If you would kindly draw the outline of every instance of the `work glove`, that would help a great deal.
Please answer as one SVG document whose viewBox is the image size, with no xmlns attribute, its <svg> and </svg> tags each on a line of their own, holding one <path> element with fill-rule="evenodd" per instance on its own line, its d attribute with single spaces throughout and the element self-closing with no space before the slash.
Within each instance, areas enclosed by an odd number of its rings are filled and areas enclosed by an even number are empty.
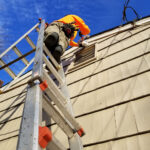
<svg viewBox="0 0 150 150">
<path fill-rule="evenodd" d="M 86 47 L 90 45 L 89 44 L 87 41 L 83 41 L 82 44 L 82 46 Z"/>
<path fill-rule="evenodd" d="M 89 46 L 89 43 L 87 41 L 83 41 L 79 43 L 79 47 L 85 47 Z"/>
</svg>

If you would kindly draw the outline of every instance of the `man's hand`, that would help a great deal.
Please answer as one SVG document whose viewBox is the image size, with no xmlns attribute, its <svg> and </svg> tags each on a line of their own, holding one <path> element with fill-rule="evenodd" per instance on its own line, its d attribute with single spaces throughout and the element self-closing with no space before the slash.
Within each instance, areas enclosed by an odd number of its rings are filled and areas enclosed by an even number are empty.
<svg viewBox="0 0 150 150">
<path fill-rule="evenodd" d="M 83 44 L 81 45 L 85 47 L 89 46 L 89 43 L 86 41 L 84 41 L 80 44 Z"/>
<path fill-rule="evenodd" d="M 85 47 L 89 46 L 89 43 L 87 41 L 83 41 L 78 43 L 79 45 L 79 47 Z"/>
</svg>

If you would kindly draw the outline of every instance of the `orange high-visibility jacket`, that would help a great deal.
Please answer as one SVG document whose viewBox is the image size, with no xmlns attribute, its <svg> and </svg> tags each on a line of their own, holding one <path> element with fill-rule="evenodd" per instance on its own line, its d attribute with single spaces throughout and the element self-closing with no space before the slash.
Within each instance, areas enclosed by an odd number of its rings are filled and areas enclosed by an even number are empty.
<svg viewBox="0 0 150 150">
<path fill-rule="evenodd" d="M 89 28 L 84 22 L 81 18 L 75 15 L 68 15 L 64 17 L 56 21 L 59 21 L 57 22 L 70 23 L 75 22 L 73 25 L 78 28 L 79 28 L 82 34 L 85 35 L 89 34 L 90 33 L 90 29 Z M 73 41 L 75 38 L 77 34 L 77 32 L 76 30 L 73 37 L 71 37 L 70 42 L 70 44 L 68 45 L 73 46 L 78 46 L 78 43 L 77 43 Z"/>
</svg>

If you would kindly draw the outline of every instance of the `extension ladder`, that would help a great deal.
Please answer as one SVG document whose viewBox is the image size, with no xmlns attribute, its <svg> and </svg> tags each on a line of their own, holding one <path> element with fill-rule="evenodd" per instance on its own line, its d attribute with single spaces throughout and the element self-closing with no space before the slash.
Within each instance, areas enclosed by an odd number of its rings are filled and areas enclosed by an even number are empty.
<svg viewBox="0 0 150 150">
<path fill-rule="evenodd" d="M 41 142 L 38 137 L 41 136 L 39 130 L 44 133 L 42 125 L 42 110 L 44 109 L 48 115 L 49 115 L 68 137 L 70 149 L 73 150 L 82 150 L 83 148 L 80 137 L 84 135 L 84 131 L 80 125 L 73 116 L 72 106 L 71 105 L 66 83 L 62 64 L 60 66 L 53 57 L 43 42 L 45 23 L 42 19 L 40 30 L 38 27 L 40 23 L 37 24 L 32 28 L 17 41 L 5 51 L 0 55 L 0 65 L 2 66 L 0 69 L 5 69 L 8 73 L 14 80 L 7 85 L 3 90 L 8 90 L 18 79 L 29 66 L 34 62 L 34 66 L 32 72 L 32 78 L 28 82 L 28 86 L 27 93 L 22 121 L 18 143 L 17 150 L 28 150 L 26 149 L 35 150 L 39 150 L 46 147 L 49 150 L 67 150 L 52 134 L 50 130 L 48 130 L 50 137 L 44 134 L 41 138 Z M 26 54 L 22 55 L 16 45 L 25 38 L 32 48 L 32 51 Z M 18 60 L 22 60 L 26 66 L 17 76 L 8 66 Z M 19 58 L 7 64 L 1 59 L 7 52 L 11 50 L 12 48 L 19 57 Z M 38 38 L 37 45 L 36 47 L 30 38 L 28 34 L 34 30 L 35 28 L 39 33 Z M 35 56 L 29 63 L 25 57 L 34 52 L 35 50 Z M 46 70 L 43 64 L 47 64 L 46 65 L 49 71 Z M 50 75 L 51 73 L 56 81 L 54 81 Z M 44 146 L 41 144 L 46 143 Z"/>
</svg>

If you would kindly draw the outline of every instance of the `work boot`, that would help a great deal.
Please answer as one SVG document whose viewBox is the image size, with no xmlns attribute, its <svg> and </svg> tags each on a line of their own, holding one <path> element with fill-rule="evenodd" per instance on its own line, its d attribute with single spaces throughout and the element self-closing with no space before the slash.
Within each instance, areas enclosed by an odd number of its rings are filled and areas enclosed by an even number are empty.
<svg viewBox="0 0 150 150">
<path fill-rule="evenodd" d="M 58 47 L 57 45 L 52 53 L 53 57 L 54 57 L 58 64 L 60 64 L 60 58 L 62 54 L 63 50 L 61 45 L 58 45 Z"/>
<path fill-rule="evenodd" d="M 61 53 L 57 51 L 54 51 L 53 53 L 53 57 L 54 57 L 58 64 L 60 64 L 60 61 Z"/>
<path fill-rule="evenodd" d="M 59 64 L 60 64 L 60 60 L 63 50 L 61 45 L 57 45 L 59 46 L 56 46 L 55 50 L 53 52 L 53 54 L 52 54 L 55 59 L 58 63 Z"/>
<path fill-rule="evenodd" d="M 54 32 L 52 33 L 46 37 L 46 40 L 45 38 L 44 42 L 46 46 L 49 50 L 53 47 L 57 45 L 59 37 L 58 33 Z"/>
</svg>

